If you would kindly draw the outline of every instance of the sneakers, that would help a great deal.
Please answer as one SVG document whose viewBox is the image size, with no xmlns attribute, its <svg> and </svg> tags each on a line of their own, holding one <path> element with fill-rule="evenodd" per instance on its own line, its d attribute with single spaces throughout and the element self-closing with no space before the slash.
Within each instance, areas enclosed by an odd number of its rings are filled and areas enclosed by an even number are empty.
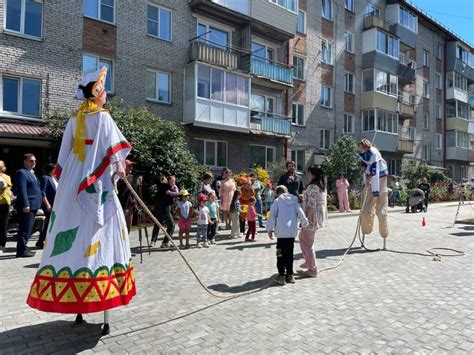
<svg viewBox="0 0 474 355">
<path fill-rule="evenodd" d="M 37 242 L 36 242 L 35 246 L 39 249 L 43 249 L 44 247 L 44 242 L 39 241 Z"/>
<path fill-rule="evenodd" d="M 185 247 L 185 249 L 190 249 L 190 245 L 188 242 Z"/>
<path fill-rule="evenodd" d="M 169 248 L 169 244 L 167 243 L 162 243 L 160 247 L 162 249 L 164 249 Z"/>
<path fill-rule="evenodd" d="M 198 243 L 197 246 L 197 248 L 202 248 L 203 247 L 203 243 Z"/>
<path fill-rule="evenodd" d="M 211 239 L 210 244 L 215 245 L 218 243 L 214 240 L 212 240 Z"/>
<path fill-rule="evenodd" d="M 286 275 L 286 278 L 285 279 L 286 283 L 293 284 L 295 283 L 295 280 L 293 275 Z"/>
<path fill-rule="evenodd" d="M 276 278 L 275 282 L 279 285 L 283 285 L 282 286 L 286 284 L 285 275 L 280 275 Z"/>
<path fill-rule="evenodd" d="M 35 256 L 35 252 L 33 252 L 29 250 L 25 250 L 22 254 L 16 254 L 17 259 L 18 258 L 33 257 Z"/>
<path fill-rule="evenodd" d="M 302 274 L 307 277 L 316 278 L 317 276 L 317 270 L 315 269 L 313 270 L 308 270 L 302 271 Z"/>
<path fill-rule="evenodd" d="M 303 263 L 299 266 L 301 269 L 307 269 L 308 267 L 307 263 L 305 262 Z"/>
<path fill-rule="evenodd" d="M 255 242 L 257 241 L 253 238 L 248 241 L 250 242 Z"/>
<path fill-rule="evenodd" d="M 205 242 L 203 245 L 204 248 L 209 248 L 210 246 L 210 242 Z"/>
</svg>

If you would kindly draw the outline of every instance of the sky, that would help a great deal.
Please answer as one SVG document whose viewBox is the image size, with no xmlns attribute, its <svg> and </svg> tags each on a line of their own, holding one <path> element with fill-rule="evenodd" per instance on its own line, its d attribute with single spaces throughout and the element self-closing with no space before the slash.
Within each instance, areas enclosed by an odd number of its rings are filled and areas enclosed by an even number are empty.
<svg viewBox="0 0 474 355">
<path fill-rule="evenodd" d="M 472 45 L 474 45 L 474 0 L 407 0 L 409 2 L 425 11 L 429 15 L 437 20 L 449 29 L 453 31 L 466 40 Z"/>
</svg>

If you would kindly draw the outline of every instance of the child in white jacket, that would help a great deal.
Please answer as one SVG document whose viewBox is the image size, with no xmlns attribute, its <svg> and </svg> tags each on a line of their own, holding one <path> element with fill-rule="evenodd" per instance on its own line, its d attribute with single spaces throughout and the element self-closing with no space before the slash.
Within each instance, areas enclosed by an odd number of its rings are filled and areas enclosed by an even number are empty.
<svg viewBox="0 0 474 355">
<path fill-rule="evenodd" d="M 277 284 L 283 285 L 295 282 L 293 275 L 293 260 L 294 244 L 298 231 L 298 218 L 300 218 L 303 228 L 309 224 L 303 210 L 298 202 L 298 198 L 288 193 L 287 187 L 281 185 L 276 188 L 277 199 L 274 202 L 270 211 L 270 216 L 267 222 L 267 229 L 270 239 L 273 239 L 273 231 L 277 238 L 277 248 L 276 252 L 277 258 L 277 266 L 279 275 L 276 280 Z"/>
</svg>

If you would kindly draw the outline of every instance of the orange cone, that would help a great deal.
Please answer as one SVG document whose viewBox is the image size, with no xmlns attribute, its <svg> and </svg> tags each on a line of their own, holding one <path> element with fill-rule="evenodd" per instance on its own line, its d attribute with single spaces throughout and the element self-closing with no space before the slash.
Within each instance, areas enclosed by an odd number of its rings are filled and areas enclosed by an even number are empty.
<svg viewBox="0 0 474 355">
<path fill-rule="evenodd" d="M 423 217 L 422 222 L 422 226 L 425 227 L 426 225 L 426 221 L 425 217 Z"/>
</svg>

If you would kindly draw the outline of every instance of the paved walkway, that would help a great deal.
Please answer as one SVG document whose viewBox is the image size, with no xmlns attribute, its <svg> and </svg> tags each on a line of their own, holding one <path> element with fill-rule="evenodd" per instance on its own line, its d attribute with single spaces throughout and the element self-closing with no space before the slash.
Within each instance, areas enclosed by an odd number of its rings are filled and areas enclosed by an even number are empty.
<svg viewBox="0 0 474 355">
<path fill-rule="evenodd" d="M 389 219 L 391 233 L 387 245 L 388 249 L 401 252 L 368 252 L 361 249 L 353 250 L 338 269 L 323 273 L 316 279 L 301 279 L 295 284 L 282 287 L 274 286 L 245 297 L 224 301 L 211 297 L 199 287 L 175 251 L 152 250 L 151 255 L 145 254 L 143 264 L 135 257 L 138 295 L 130 305 L 111 311 L 111 335 L 100 338 L 101 314 L 86 315 L 87 324 L 75 325 L 71 315 L 50 314 L 34 311 L 25 304 L 26 295 L 36 270 L 41 252 L 31 259 L 14 259 L 14 242 L 8 242 L 8 252 L 0 256 L 0 353 L 76 353 L 197 353 L 379 353 L 474 353 L 474 226 L 458 225 L 451 228 L 457 203 L 432 205 L 427 214 L 407 214 L 400 211 L 390 212 Z M 263 286 L 276 271 L 274 243 L 262 233 L 258 235 L 258 243 L 244 243 L 240 240 L 231 240 L 223 233 L 217 246 L 207 249 L 187 249 L 185 253 L 208 287 L 229 295 Z M 356 214 L 330 216 L 330 227 L 317 233 L 316 247 L 319 268 L 324 268 L 335 264 L 351 241 L 357 221 Z M 412 252 L 423 252 L 430 247 L 448 247 L 465 250 L 466 255 L 433 261 L 431 257 L 408 254 Z M 382 247 L 382 240 L 375 233 L 365 239 L 370 248 Z M 467 205 L 462 208 L 460 217 L 474 216 L 474 210 Z M 295 266 L 303 260 L 297 245 Z M 421 216 L 427 217 L 427 227 L 421 227 Z M 137 246 L 137 235 L 133 234 L 133 245 Z"/>
</svg>

